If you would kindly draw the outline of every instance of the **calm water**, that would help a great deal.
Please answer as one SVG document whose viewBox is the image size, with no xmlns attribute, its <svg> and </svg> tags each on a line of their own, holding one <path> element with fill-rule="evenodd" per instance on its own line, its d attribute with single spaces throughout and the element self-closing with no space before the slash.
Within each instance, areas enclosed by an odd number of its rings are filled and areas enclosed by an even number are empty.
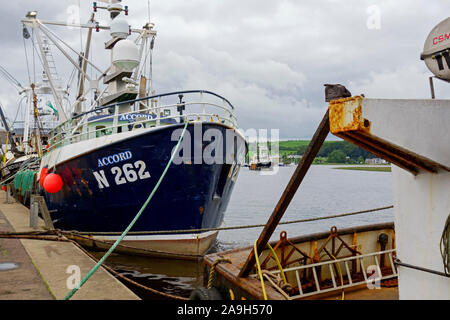
<svg viewBox="0 0 450 320">
<path fill-rule="evenodd" d="M 379 172 L 344 170 L 332 169 L 336 166 L 315 165 L 311 167 L 285 214 L 282 221 L 303 219 L 387 206 L 392 204 L 392 177 L 390 172 Z M 259 172 L 242 167 L 225 216 L 224 226 L 230 226 L 266 223 L 296 167 L 280 167 L 275 175 L 263 175 Z M 116 255 L 108 258 L 107 264 L 123 274 L 140 283 L 165 292 L 189 297 L 190 290 L 202 284 L 202 263 L 160 259 L 140 258 Z M 286 230 L 289 237 L 329 230 L 334 224 L 339 228 L 383 222 L 393 221 L 392 209 L 383 211 L 321 221 L 278 226 L 271 240 L 277 240 L 281 231 Z M 219 251 L 253 244 L 263 228 L 254 229 L 221 231 L 212 250 Z M 151 299 L 156 298 L 141 291 L 135 292 L 143 298 Z"/>
</svg>

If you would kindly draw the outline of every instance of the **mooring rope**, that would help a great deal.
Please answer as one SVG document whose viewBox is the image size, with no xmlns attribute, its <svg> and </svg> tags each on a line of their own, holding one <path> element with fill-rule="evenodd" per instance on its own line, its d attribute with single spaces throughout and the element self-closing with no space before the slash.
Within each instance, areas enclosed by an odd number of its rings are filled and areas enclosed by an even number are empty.
<svg viewBox="0 0 450 320">
<path fill-rule="evenodd" d="M 103 263 L 115 249 L 117 246 L 123 239 L 135 223 L 145 209 L 160 185 L 166 174 L 178 150 L 179 146 L 187 128 L 189 121 L 186 121 L 183 130 L 171 156 L 161 176 L 147 199 L 139 211 L 129 225 L 123 232 L 119 238 L 115 242 L 108 251 L 97 263 L 89 272 L 80 282 L 77 286 L 68 293 L 64 300 L 70 299 L 79 289 L 95 272 Z"/>
<path fill-rule="evenodd" d="M 87 236 L 93 234 L 86 232 L 71 231 L 56 229 L 54 230 L 19 232 L 0 232 L 0 238 L 27 238 L 37 236 L 32 239 L 39 239 L 39 236 L 44 235 L 49 236 L 57 234 L 62 234 L 69 237 L 76 238 L 76 237 L 95 242 L 102 243 L 109 246 L 111 245 L 111 239 L 109 242 L 104 240 L 92 238 Z M 335 218 L 352 215 L 384 210 L 393 208 L 393 205 L 389 206 L 377 208 L 328 216 L 305 219 L 280 222 L 280 224 L 288 224 L 310 222 L 318 220 L 330 219 Z M 139 251 L 145 254 L 156 254 L 194 260 L 200 259 L 203 255 L 191 254 L 176 254 L 172 252 L 139 248 Z M 261 224 L 257 225 L 245 225 L 229 227 L 202 229 L 178 230 L 164 231 L 160 233 L 172 232 L 173 233 L 190 231 L 191 232 L 221 230 L 231 230 L 251 228 L 264 227 L 266 224 Z M 120 248 L 129 249 L 137 249 L 126 245 L 120 244 Z M 128 235 L 143 234 L 147 232 L 128 232 Z M 104 232 L 103 234 L 118 234 L 116 233 L 108 233 Z M 159 233 L 157 230 L 152 233 Z M 95 235 L 100 235 L 96 233 Z"/>
<path fill-rule="evenodd" d="M 210 271 L 208 280 L 207 289 L 211 289 L 214 282 L 215 276 L 215 272 L 216 266 L 220 263 L 224 263 L 222 262 L 228 263 L 232 263 L 232 261 L 230 259 L 226 258 L 219 258 L 213 263 L 210 269 Z"/>
<path fill-rule="evenodd" d="M 234 230 L 256 228 L 265 226 L 265 224 L 254 224 L 252 225 L 244 225 L 225 227 L 194 229 L 173 230 L 157 231 L 142 231 L 128 232 L 128 235 L 153 234 L 170 233 L 180 233 L 214 231 Z M 280 222 L 279 225 L 283 225 L 299 223 L 312 222 L 320 220 L 330 219 L 354 215 L 385 210 L 393 208 L 393 204 L 389 206 L 386 206 L 377 208 L 344 213 L 327 216 L 303 219 L 286 221 Z M 89 235 L 117 235 L 120 233 L 114 232 L 82 232 L 75 230 L 61 230 L 57 229 L 58 232 L 68 235 L 77 236 L 90 240 L 98 241 L 102 240 L 82 236 Z M 15 235 L 20 236 L 20 235 L 49 234 L 53 234 L 52 231 L 32 231 L 28 232 L 0 232 L 0 237 L 11 235 Z M 103 242 L 110 244 L 105 241 L 101 241 Z"/>
<path fill-rule="evenodd" d="M 56 241 L 71 242 L 83 251 L 94 260 L 98 260 L 94 257 L 74 240 L 70 239 L 62 238 L 62 235 L 77 235 L 77 232 L 56 229 L 54 230 L 37 231 L 15 232 L 0 232 L 0 238 L 26 239 L 47 240 Z M 187 300 L 187 298 L 175 295 L 165 293 L 143 285 L 132 280 L 122 275 L 103 263 L 106 260 L 105 255 L 102 262 L 98 261 L 97 266 L 101 266 L 117 277 L 151 293 L 178 300 Z M 329 219 L 352 215 L 384 210 L 393 208 L 392 204 L 391 206 L 387 206 L 378 208 L 345 213 L 328 216 L 280 222 L 280 224 L 289 224 L 314 221 L 319 220 Z M 258 225 L 252 225 L 217 228 L 209 228 L 216 230 L 227 230 L 260 227 L 266 226 L 263 223 Z M 86 238 L 90 240 L 103 242 L 109 244 L 108 242 L 90 238 Z M 162 253 L 158 251 L 146 250 L 145 251 Z M 206 231 L 209 229 L 196 229 L 202 231 L 202 230 Z M 67 295 L 65 299 L 71 299 Z M 177 230 L 183 232 L 186 230 Z M 82 284 L 80 283 L 78 290 Z"/>
<path fill-rule="evenodd" d="M 244 225 L 224 227 L 193 229 L 169 230 L 145 231 L 139 231 L 129 232 L 129 235 L 143 235 L 175 233 L 191 233 L 213 231 L 235 230 L 240 229 L 249 229 L 254 228 L 265 227 L 266 224 L 251 224 L 249 225 Z M 366 213 L 379 211 L 393 208 L 393 205 L 376 208 L 344 213 L 327 216 L 285 221 L 280 222 L 279 225 L 285 225 L 290 224 L 310 222 L 322 220 L 342 217 L 361 214 Z M 118 235 L 121 233 L 115 232 L 82 232 L 74 230 L 70 230 L 73 234 L 86 235 Z"/>
<path fill-rule="evenodd" d="M 188 298 L 176 295 L 165 293 L 155 289 L 148 287 L 137 282 L 121 274 L 105 264 L 102 265 L 103 269 L 104 268 L 115 276 L 140 288 L 150 292 L 164 297 L 173 299 L 178 300 L 188 300 Z M 67 241 L 71 242 L 81 250 L 92 259 L 95 261 L 97 260 L 96 258 L 75 241 L 70 239 Z"/>
<path fill-rule="evenodd" d="M 45 241 L 68 242 L 73 244 L 85 253 L 89 257 L 93 260 L 97 262 L 99 260 L 95 257 L 74 240 L 64 237 L 64 231 L 57 229 L 54 230 L 44 231 L 18 232 L 0 232 L 0 238 L 15 239 L 19 240 L 20 239 L 43 240 Z M 102 267 L 115 276 L 133 285 L 157 295 L 164 296 L 162 297 L 178 300 L 188 300 L 188 298 L 172 294 L 165 293 L 155 289 L 148 287 L 133 280 L 121 274 L 105 264 L 103 264 Z"/>
</svg>

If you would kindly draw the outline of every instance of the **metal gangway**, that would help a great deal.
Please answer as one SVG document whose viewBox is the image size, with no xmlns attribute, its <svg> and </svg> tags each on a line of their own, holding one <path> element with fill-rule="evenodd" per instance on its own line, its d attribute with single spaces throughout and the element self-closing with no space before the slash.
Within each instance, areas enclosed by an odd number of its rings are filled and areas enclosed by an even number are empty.
<svg viewBox="0 0 450 320">
<path fill-rule="evenodd" d="M 395 249 L 375 252 L 331 260 L 310 264 L 297 266 L 284 269 L 283 271 L 287 279 L 291 278 L 294 273 L 299 292 L 297 295 L 289 296 L 289 299 L 300 299 L 319 294 L 328 293 L 362 285 L 366 285 L 370 289 L 380 289 L 380 281 L 396 278 L 398 275 L 394 262 Z M 321 283 L 320 279 L 328 278 L 331 282 L 331 286 Z M 277 277 L 281 275 L 281 270 L 274 270 L 269 272 Z M 311 284 L 311 275 L 314 284 L 305 290 L 301 287 L 307 283 Z M 385 257 L 389 260 L 389 265 L 383 264 Z M 349 264 L 353 264 L 351 273 Z M 369 263 L 372 259 L 373 263 Z"/>
</svg>

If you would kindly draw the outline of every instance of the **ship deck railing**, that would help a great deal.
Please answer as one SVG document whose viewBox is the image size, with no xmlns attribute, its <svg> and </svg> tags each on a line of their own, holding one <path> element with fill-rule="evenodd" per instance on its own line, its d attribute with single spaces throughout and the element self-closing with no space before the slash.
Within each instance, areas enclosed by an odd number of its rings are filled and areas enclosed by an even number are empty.
<svg viewBox="0 0 450 320">
<path fill-rule="evenodd" d="M 173 124 L 180 124 L 186 121 L 195 121 L 220 123 L 234 129 L 237 128 L 237 119 L 234 113 L 234 108 L 228 100 L 212 92 L 199 90 L 192 90 L 188 91 L 180 91 L 120 102 L 113 104 L 100 107 L 75 116 L 57 127 L 50 134 L 50 138 L 48 147 L 46 151 L 52 150 L 56 148 L 74 143 L 92 139 L 102 136 L 132 131 L 144 128 L 157 127 Z M 162 104 L 162 98 L 171 97 L 178 97 L 187 94 L 199 94 L 198 100 Z M 136 115 L 133 120 L 119 121 L 119 117 L 125 117 L 128 115 Z M 125 105 L 130 105 L 130 111 L 124 112 L 120 112 L 120 108 Z M 178 107 L 184 107 L 183 114 L 178 113 Z M 204 96 L 213 97 L 216 101 L 206 100 Z M 149 101 L 149 107 L 143 102 Z M 99 118 L 91 119 L 95 116 L 100 116 Z M 103 125 L 106 123 L 111 123 L 111 125 Z M 142 119 L 138 116 L 142 114 Z M 153 116 L 148 119 L 148 115 Z"/>
<path fill-rule="evenodd" d="M 302 299 L 316 295 L 325 294 L 357 286 L 366 285 L 370 289 L 375 289 L 379 288 L 380 282 L 389 279 L 396 278 L 398 274 L 393 259 L 393 255 L 396 249 L 386 250 L 331 260 L 316 263 L 297 266 L 284 269 L 283 271 L 287 279 L 291 279 L 295 275 L 296 286 L 298 286 L 298 294 L 289 296 L 289 299 Z M 386 255 L 389 260 L 389 265 L 381 265 L 378 257 L 385 257 Z M 354 270 L 350 271 L 349 264 L 356 262 L 356 268 L 360 270 L 357 274 Z M 322 273 L 326 273 L 330 284 L 324 285 Z M 273 270 L 269 272 L 280 277 L 281 270 Z M 371 274 L 369 276 L 366 267 L 370 267 Z M 368 265 L 371 258 L 374 264 Z M 312 284 L 310 280 L 311 274 L 313 279 Z M 252 277 L 258 277 L 256 273 Z M 317 268 L 320 270 L 318 274 Z"/>
</svg>

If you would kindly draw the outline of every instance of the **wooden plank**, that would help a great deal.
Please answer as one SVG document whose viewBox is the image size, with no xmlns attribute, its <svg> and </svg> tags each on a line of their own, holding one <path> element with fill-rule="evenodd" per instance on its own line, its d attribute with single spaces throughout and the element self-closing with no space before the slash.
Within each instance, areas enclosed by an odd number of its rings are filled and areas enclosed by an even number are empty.
<svg viewBox="0 0 450 320">
<path fill-rule="evenodd" d="M 48 209 L 46 205 L 45 201 L 43 197 L 38 195 L 31 195 L 30 202 L 30 212 L 33 217 L 33 214 L 38 215 L 39 213 L 40 212 L 45 223 L 46 228 L 50 230 L 54 230 L 55 229 Z"/>
<path fill-rule="evenodd" d="M 323 143 L 329 132 L 329 114 L 327 110 L 313 137 L 286 188 L 276 206 L 265 227 L 261 233 L 257 241 L 257 249 L 259 253 L 265 248 L 269 240 L 296 192 L 314 159 Z M 247 259 L 239 274 L 239 277 L 247 277 L 249 274 L 255 263 L 254 251 L 252 249 Z"/>
<path fill-rule="evenodd" d="M 44 198 L 42 196 L 38 196 L 39 207 L 39 211 L 40 211 L 44 220 L 45 224 L 48 229 L 53 230 L 55 229 L 48 209 L 45 202 Z"/>
<path fill-rule="evenodd" d="M 216 271 L 215 284 L 219 287 L 231 288 L 237 295 L 239 291 L 247 299 L 254 299 L 263 300 L 261 283 L 258 277 L 239 278 L 238 275 L 240 270 L 239 267 L 245 260 L 246 256 L 245 252 L 229 252 L 225 253 L 219 253 L 206 256 L 204 262 L 208 269 L 205 274 L 208 274 L 213 262 L 220 258 L 229 258 L 233 263 L 221 263 L 216 266 Z M 269 300 L 284 300 L 285 298 L 276 290 L 271 286 L 266 284 L 266 293 Z"/>
</svg>

